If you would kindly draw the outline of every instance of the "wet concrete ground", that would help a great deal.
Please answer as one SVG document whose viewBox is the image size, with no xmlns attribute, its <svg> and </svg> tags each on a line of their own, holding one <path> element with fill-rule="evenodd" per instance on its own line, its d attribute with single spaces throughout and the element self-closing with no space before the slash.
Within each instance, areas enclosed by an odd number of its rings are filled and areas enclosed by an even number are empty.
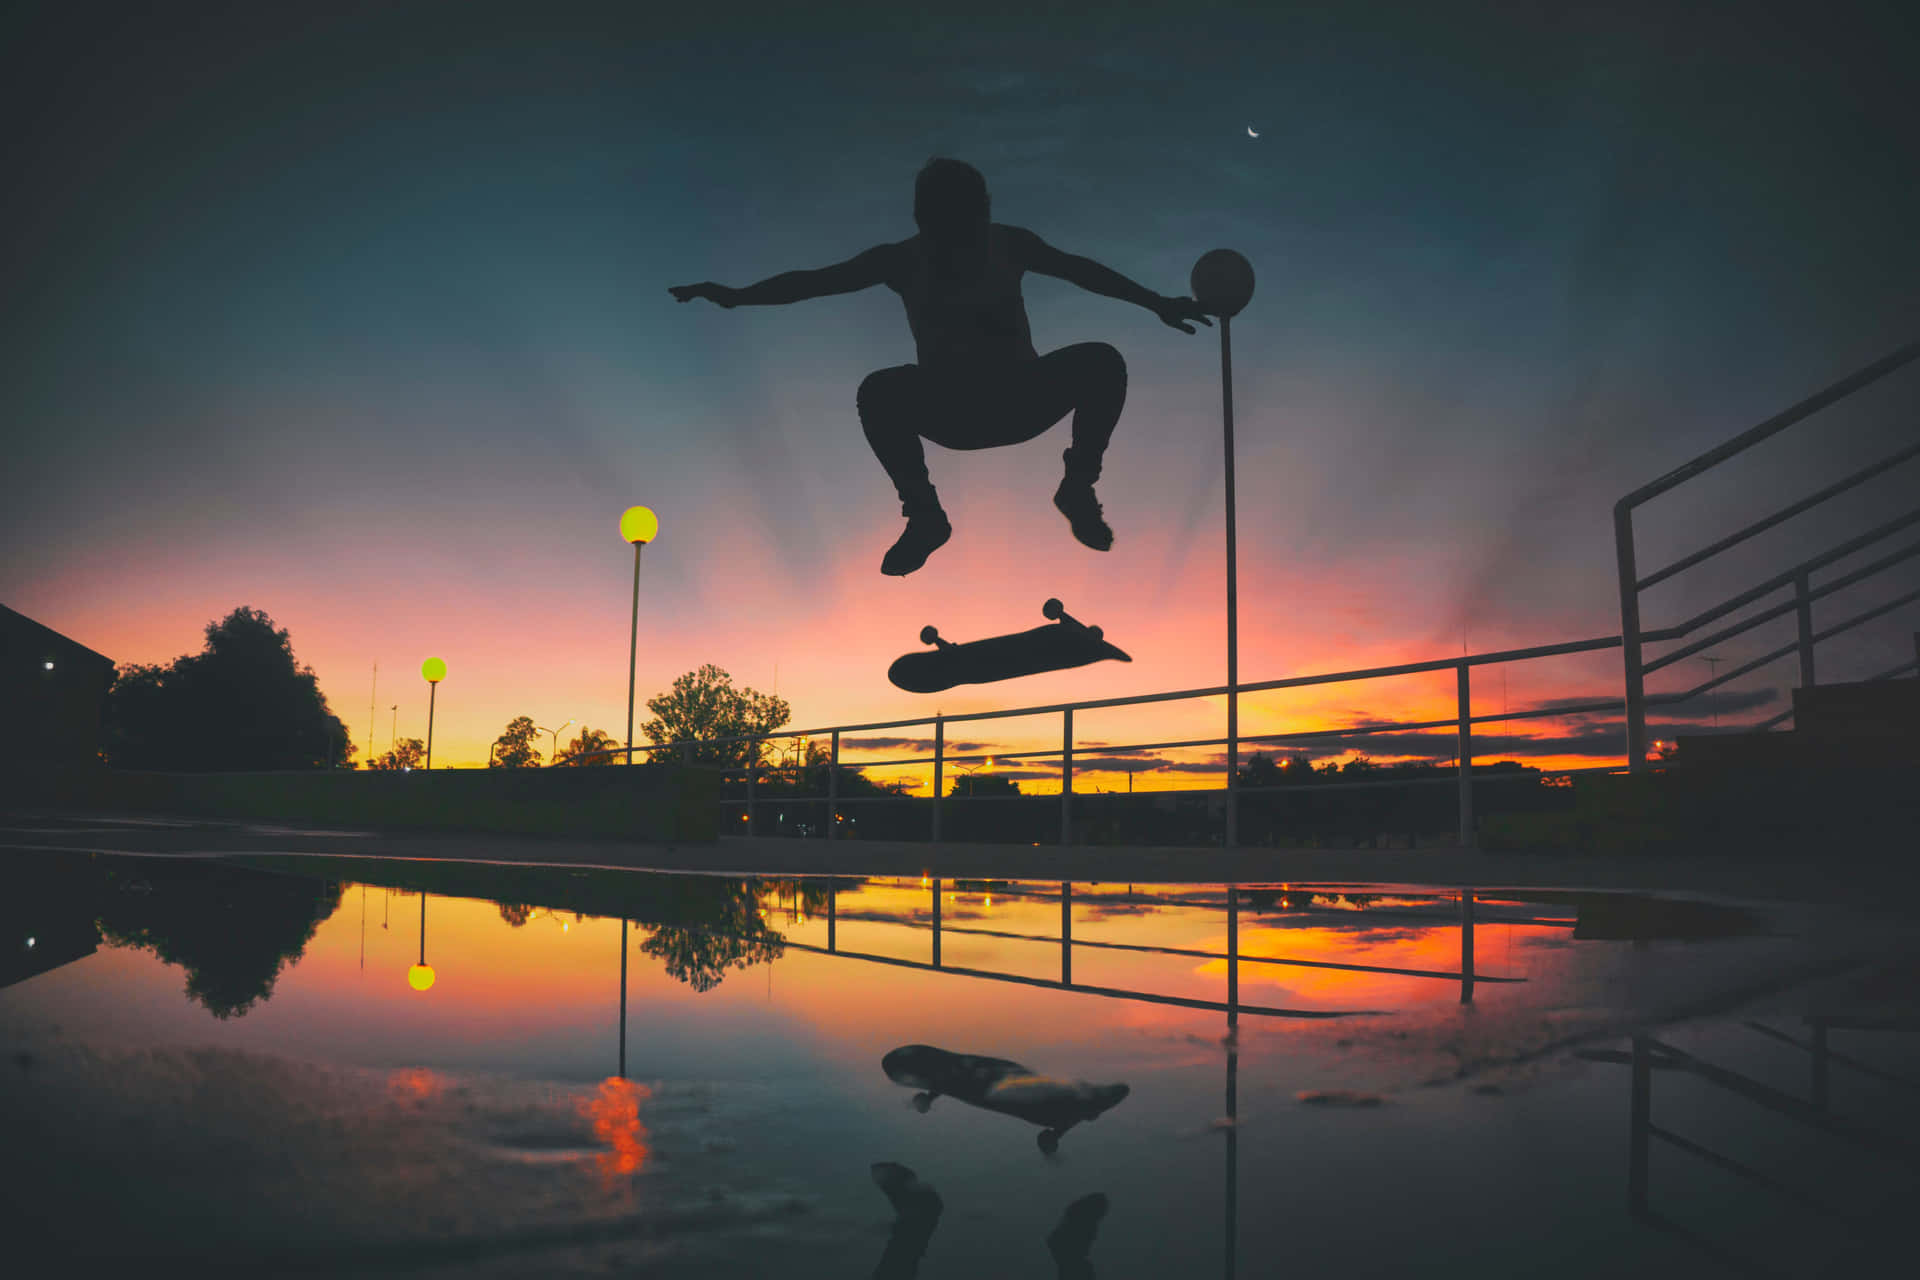
<svg viewBox="0 0 1920 1280">
<path fill-rule="evenodd" d="M 1809 847 L 1800 858 L 1752 857 L 1735 848 L 1703 849 L 1697 857 L 1677 858 L 1487 852 L 1443 846 L 1418 849 L 1215 849 L 724 838 L 709 844 L 670 844 L 459 833 L 383 832 L 213 821 L 156 815 L 44 813 L 0 817 L 0 855 L 9 849 L 67 849 L 182 856 L 267 853 L 434 859 L 735 874 L 921 876 L 1159 883 L 1303 881 L 1627 889 L 1866 907 L 1896 902 L 1920 886 L 1920 861 L 1896 851 L 1835 846 Z"/>
</svg>

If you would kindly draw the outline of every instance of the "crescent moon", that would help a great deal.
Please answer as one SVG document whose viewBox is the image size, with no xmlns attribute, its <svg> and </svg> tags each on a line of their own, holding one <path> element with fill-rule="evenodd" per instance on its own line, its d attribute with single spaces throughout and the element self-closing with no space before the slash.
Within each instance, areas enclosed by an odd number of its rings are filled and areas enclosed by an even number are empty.
<svg viewBox="0 0 1920 1280">
<path fill-rule="evenodd" d="M 1247 133 L 1250 138 L 1257 138 L 1261 135 L 1253 129 L 1249 124 L 1246 128 Z"/>
</svg>

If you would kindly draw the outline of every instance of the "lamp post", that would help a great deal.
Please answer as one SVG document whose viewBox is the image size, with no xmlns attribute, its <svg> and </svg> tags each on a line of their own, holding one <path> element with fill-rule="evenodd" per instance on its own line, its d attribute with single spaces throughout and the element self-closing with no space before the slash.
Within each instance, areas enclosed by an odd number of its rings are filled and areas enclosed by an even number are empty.
<svg viewBox="0 0 1920 1280">
<path fill-rule="evenodd" d="M 557 734 L 575 722 L 574 718 L 570 718 L 556 729 L 552 729 L 536 726 L 536 732 L 549 732 L 552 736 L 552 747 L 549 758 L 549 764 L 552 764 L 557 756 Z"/>
<path fill-rule="evenodd" d="M 621 536 L 634 547 L 634 565 L 630 643 L 629 690 L 625 762 L 632 765 L 634 703 L 637 649 L 638 596 L 642 547 L 657 536 L 659 525 L 658 518 L 650 508 L 636 505 L 623 512 L 619 524 Z"/>
<path fill-rule="evenodd" d="M 1196 262 L 1190 274 L 1191 293 L 1204 311 L 1220 319 L 1224 455 L 1224 493 L 1226 548 L 1227 670 L 1228 704 L 1227 792 L 1223 848 L 1237 845 L 1238 656 L 1237 651 L 1237 553 L 1234 432 L 1230 332 L 1231 318 L 1246 306 L 1254 291 L 1254 273 L 1245 256 L 1225 248 L 1209 251 Z"/>
<path fill-rule="evenodd" d="M 408 969 L 408 983 L 414 990 L 423 992 L 431 988 L 434 984 L 436 977 L 433 967 L 426 963 L 424 955 L 424 938 L 427 895 L 423 889 L 421 896 L 419 947 L 419 961 Z"/>
<path fill-rule="evenodd" d="M 422 674 L 430 686 L 430 699 L 429 730 L 426 748 L 425 768 L 430 771 L 433 736 L 435 699 L 437 695 L 437 684 L 446 677 L 447 671 L 446 664 L 442 658 L 430 657 L 422 665 Z"/>
</svg>

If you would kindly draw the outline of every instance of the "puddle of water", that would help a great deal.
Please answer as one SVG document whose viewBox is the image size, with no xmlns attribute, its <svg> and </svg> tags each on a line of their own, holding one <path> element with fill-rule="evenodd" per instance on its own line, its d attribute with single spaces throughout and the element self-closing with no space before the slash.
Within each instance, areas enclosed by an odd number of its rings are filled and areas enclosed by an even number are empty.
<svg viewBox="0 0 1920 1280">
<path fill-rule="evenodd" d="M 1807 1271 L 1866 1248 L 1920 1177 L 1920 1064 L 1913 934 L 1881 917 L 1623 894 L 1377 885 L 1158 886 L 1020 881 L 768 880 L 366 860 L 194 861 L 21 854 L 10 860 L 0 904 L 0 1121 L 11 1140 L 11 1229 L 69 1251 L 320 1274 L 976 1275 L 1263 1275 L 1281 1266 L 1356 1274 L 1472 1268 L 1476 1275 Z"/>
</svg>

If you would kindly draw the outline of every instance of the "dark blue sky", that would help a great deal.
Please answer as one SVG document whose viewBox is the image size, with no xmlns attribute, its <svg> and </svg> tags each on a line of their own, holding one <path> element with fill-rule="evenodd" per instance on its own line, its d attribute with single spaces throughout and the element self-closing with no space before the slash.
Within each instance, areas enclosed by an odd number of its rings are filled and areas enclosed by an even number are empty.
<svg viewBox="0 0 1920 1280">
<path fill-rule="evenodd" d="M 667 531 L 651 560 L 660 682 L 711 659 L 764 687 L 780 662 L 801 720 L 906 710 L 878 674 L 924 620 L 961 635 L 1007 629 L 1051 593 L 1137 640 L 1126 692 L 1210 681 L 1218 579 L 1217 367 L 1211 336 L 1184 338 L 1137 309 L 1037 279 L 1026 290 L 1039 346 L 1102 338 L 1127 354 L 1133 386 L 1102 490 L 1121 541 L 1106 560 L 1077 551 L 1045 501 L 1061 440 L 932 462 L 959 532 L 923 575 L 883 584 L 873 569 L 898 524 L 893 498 L 851 415 L 863 373 L 912 358 L 898 302 L 884 292 L 749 312 L 672 304 L 666 285 L 709 278 L 736 285 L 910 234 L 911 175 L 932 154 L 960 155 L 986 172 L 999 216 L 1171 294 L 1201 251 L 1228 244 L 1256 263 L 1260 292 L 1237 326 L 1249 678 L 1518 643 L 1614 630 L 1608 507 L 1620 493 L 1900 344 L 1920 329 L 1914 18 L 1906 5 L 1611 5 L 1568 16 L 1532 6 L 1159 5 L 940 7 L 405 5 L 88 7 L 16 6 L 0 54 L 9 133 L 1 376 L 9 431 L 0 597 L 120 659 L 157 660 L 191 646 L 205 619 L 245 601 L 274 611 L 348 706 L 369 662 L 439 647 L 458 618 L 501 705 L 474 712 L 489 738 L 523 688 L 605 719 L 614 671 L 566 680 L 626 627 L 613 517 L 633 500 L 656 506 Z M 1650 560 L 1690 547 L 1877 453 L 1920 396 L 1895 385 L 1649 521 Z M 563 669 L 510 675 L 536 624 Z M 848 618 L 872 625 L 853 653 L 839 638 Z"/>
</svg>

